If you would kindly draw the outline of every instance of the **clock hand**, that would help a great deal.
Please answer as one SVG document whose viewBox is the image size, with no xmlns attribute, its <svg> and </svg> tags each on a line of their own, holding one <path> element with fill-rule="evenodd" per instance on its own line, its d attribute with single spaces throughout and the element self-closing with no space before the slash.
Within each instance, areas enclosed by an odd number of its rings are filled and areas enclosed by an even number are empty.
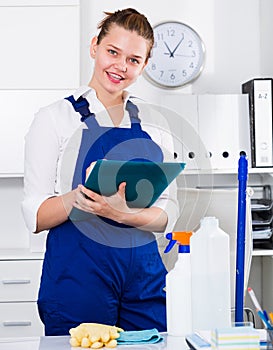
<svg viewBox="0 0 273 350">
<path fill-rule="evenodd" d="M 178 48 L 182 42 L 184 38 L 183 34 L 182 37 L 178 44 L 177 45 L 174 49 L 171 54 L 172 56 L 173 58 L 174 56 L 175 51 L 178 49 Z"/>
<path fill-rule="evenodd" d="M 170 55 L 170 57 L 174 57 L 173 54 L 173 53 L 170 49 L 166 42 L 164 40 L 164 43 L 168 50 Z"/>
<path fill-rule="evenodd" d="M 195 50 L 194 52 L 193 50 L 191 55 L 181 54 L 176 54 L 176 56 L 187 57 L 195 57 L 196 55 Z"/>
<path fill-rule="evenodd" d="M 192 57 L 196 57 L 192 55 L 176 54 L 176 56 L 183 57 L 189 57 L 187 58 Z M 167 53 L 166 52 L 166 54 L 167 54 Z"/>
</svg>

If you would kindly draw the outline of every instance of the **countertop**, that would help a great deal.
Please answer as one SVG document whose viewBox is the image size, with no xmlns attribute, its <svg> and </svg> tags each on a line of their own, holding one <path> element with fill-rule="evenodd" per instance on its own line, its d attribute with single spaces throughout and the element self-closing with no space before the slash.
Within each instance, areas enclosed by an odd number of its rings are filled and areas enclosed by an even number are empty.
<svg viewBox="0 0 273 350">
<path fill-rule="evenodd" d="M 14 338 L 0 338 L 0 350 L 74 350 L 72 349 L 79 350 L 84 348 L 72 348 L 69 343 L 69 336 L 54 336 L 48 337 L 45 336 L 41 337 Z M 164 340 L 161 342 L 156 344 L 126 345 L 119 345 L 116 350 L 169 350 L 182 350 L 189 349 L 186 344 L 183 337 L 173 337 L 163 334 Z M 108 350 L 110 348 L 101 348 Z"/>
</svg>

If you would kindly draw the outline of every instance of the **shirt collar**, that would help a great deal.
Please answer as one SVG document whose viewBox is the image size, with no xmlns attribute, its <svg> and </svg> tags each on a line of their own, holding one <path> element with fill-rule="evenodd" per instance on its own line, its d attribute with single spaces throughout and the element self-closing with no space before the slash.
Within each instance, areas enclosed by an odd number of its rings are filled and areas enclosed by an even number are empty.
<svg viewBox="0 0 273 350">
<path fill-rule="evenodd" d="M 96 91 L 92 88 L 88 86 L 81 86 L 72 94 L 76 101 L 80 96 L 81 96 L 87 99 L 89 103 L 90 112 L 91 111 L 95 114 L 98 121 L 103 125 L 112 125 L 112 122 L 109 115 L 101 112 L 105 112 L 105 108 L 96 95 Z M 133 97 L 128 91 L 124 91 L 123 93 L 124 107 L 125 112 L 124 117 L 120 125 L 121 127 L 131 125 L 130 122 L 130 118 L 128 113 L 125 109 L 126 104 L 128 100 L 132 97 Z"/>
<path fill-rule="evenodd" d="M 73 94 L 74 99 L 76 100 L 81 96 L 85 97 L 87 93 L 91 90 L 93 90 L 88 86 L 80 86 Z"/>
<path fill-rule="evenodd" d="M 84 86 L 80 86 L 73 94 L 73 96 L 75 99 L 76 100 L 81 96 L 86 97 L 90 92 L 95 97 L 96 95 L 95 90 L 88 86 L 82 85 Z M 127 102 L 130 97 L 132 97 L 131 93 L 128 91 L 124 91 L 123 94 L 124 105 L 126 105 Z"/>
</svg>

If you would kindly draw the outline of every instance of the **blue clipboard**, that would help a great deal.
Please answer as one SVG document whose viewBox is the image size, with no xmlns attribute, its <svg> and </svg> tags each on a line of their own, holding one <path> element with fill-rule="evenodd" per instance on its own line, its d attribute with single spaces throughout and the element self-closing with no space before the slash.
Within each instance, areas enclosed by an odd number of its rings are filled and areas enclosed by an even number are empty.
<svg viewBox="0 0 273 350">
<path fill-rule="evenodd" d="M 150 207 L 159 197 L 162 193 L 169 185 L 181 172 L 185 167 L 185 163 L 173 162 L 156 162 L 132 160 L 128 161 L 106 160 L 98 160 L 93 168 L 84 185 L 89 189 L 99 194 L 106 196 L 110 196 L 117 192 L 120 183 L 126 182 L 125 194 L 128 207 L 143 208 Z"/>
</svg>

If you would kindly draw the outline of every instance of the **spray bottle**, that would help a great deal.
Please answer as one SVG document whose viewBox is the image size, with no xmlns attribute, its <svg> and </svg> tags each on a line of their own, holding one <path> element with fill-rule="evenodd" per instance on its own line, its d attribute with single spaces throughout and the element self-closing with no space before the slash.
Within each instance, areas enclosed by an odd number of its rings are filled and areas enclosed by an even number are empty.
<svg viewBox="0 0 273 350">
<path fill-rule="evenodd" d="M 174 232 L 166 234 L 166 238 L 171 241 L 164 251 L 168 253 L 176 243 L 178 246 L 178 258 L 173 269 L 166 275 L 166 301 L 167 323 L 167 329 L 168 335 L 177 336 L 184 336 L 192 332 L 191 298 L 191 267 L 190 244 L 190 238 L 193 232 Z"/>
<path fill-rule="evenodd" d="M 192 323 L 193 331 L 202 330 L 209 330 L 217 328 L 226 328 L 231 327 L 231 305 L 230 282 L 230 258 L 229 235 L 220 228 L 218 219 L 214 217 L 204 217 L 201 221 L 200 227 L 192 236 L 190 240 L 191 248 L 192 282 Z"/>
</svg>

